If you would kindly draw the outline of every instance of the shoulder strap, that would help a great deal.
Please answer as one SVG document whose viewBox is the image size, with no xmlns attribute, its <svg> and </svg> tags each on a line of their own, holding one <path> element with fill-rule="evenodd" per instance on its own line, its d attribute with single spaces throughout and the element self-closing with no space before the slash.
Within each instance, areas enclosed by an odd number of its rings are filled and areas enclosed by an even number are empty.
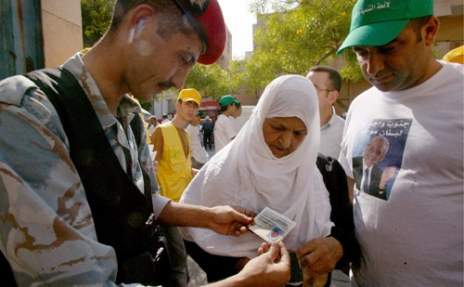
<svg viewBox="0 0 464 287">
<path fill-rule="evenodd" d="M 354 233 L 354 228 L 352 204 L 350 202 L 346 175 L 338 161 L 330 157 L 319 154 L 317 160 L 317 166 L 323 177 L 324 183 L 329 193 L 329 198 L 331 206 L 331 219 L 335 224 L 331 231 L 331 235 L 335 238 L 342 244 L 344 251 L 343 257 L 339 261 L 337 264 L 337 268 L 342 270 L 346 269 L 350 261 L 357 266 L 359 265 L 360 249 Z"/>
</svg>

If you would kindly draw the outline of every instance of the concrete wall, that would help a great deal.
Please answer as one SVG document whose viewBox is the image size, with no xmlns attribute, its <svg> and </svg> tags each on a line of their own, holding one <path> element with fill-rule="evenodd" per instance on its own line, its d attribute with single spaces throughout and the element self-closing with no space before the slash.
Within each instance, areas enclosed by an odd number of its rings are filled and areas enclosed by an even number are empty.
<svg viewBox="0 0 464 287">
<path fill-rule="evenodd" d="M 82 24 L 81 11 L 81 5 L 80 0 L 42 0 L 42 14 L 43 36 L 45 60 L 45 67 L 55 67 L 61 64 L 75 53 L 83 48 Z"/>
</svg>

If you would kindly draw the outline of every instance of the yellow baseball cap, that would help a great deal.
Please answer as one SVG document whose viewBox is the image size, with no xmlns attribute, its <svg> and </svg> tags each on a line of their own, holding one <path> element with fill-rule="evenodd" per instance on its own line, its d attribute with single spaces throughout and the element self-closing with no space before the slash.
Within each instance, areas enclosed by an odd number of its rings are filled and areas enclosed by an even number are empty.
<svg viewBox="0 0 464 287">
<path fill-rule="evenodd" d="M 195 89 L 193 88 L 189 88 L 187 89 L 182 89 L 179 94 L 177 100 L 181 100 L 184 102 L 192 101 L 198 104 L 198 106 L 200 106 L 201 100 L 201 96 L 199 92 Z"/>
</svg>

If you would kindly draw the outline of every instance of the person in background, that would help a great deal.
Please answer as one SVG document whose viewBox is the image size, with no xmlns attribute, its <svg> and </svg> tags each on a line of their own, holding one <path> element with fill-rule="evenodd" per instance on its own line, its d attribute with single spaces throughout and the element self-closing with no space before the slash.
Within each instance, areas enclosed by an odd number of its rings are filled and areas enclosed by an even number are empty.
<svg viewBox="0 0 464 287">
<path fill-rule="evenodd" d="M 235 120 L 240 114 L 240 101 L 235 97 L 231 95 L 225 95 L 220 98 L 219 103 L 221 110 L 219 115 L 214 125 L 214 139 L 215 151 L 218 152 L 224 147 L 238 134 L 237 127 Z"/>
<path fill-rule="evenodd" d="M 320 151 L 323 155 L 328 156 L 334 159 L 338 159 L 345 120 L 341 117 L 337 115 L 334 106 L 340 94 L 342 79 L 338 71 L 330 67 L 318 66 L 311 68 L 306 77 L 313 82 L 318 94 L 321 123 L 321 140 Z"/>
<path fill-rule="evenodd" d="M 206 150 L 211 150 L 213 149 L 214 141 L 214 137 L 213 133 L 214 129 L 214 124 L 210 117 L 206 115 L 201 124 L 202 125 L 203 139 L 203 145 Z"/>
<path fill-rule="evenodd" d="M 164 124 L 170 121 L 169 116 L 168 118 L 168 114 L 163 114 L 160 120 L 161 120 L 160 123 L 163 124 Z"/>
<path fill-rule="evenodd" d="M 189 135 L 191 145 L 192 155 L 192 168 L 200 169 L 206 162 L 209 158 L 209 156 L 202 144 L 201 124 L 200 124 L 203 114 L 202 112 L 198 112 L 190 123 L 186 130 Z"/>
<path fill-rule="evenodd" d="M 337 52 L 352 48 L 365 79 L 373 86 L 355 98 L 348 111 L 339 160 L 347 173 L 353 198 L 356 234 L 361 246 L 363 259 L 359 268 L 353 268 L 355 281 L 360 286 L 464 286 L 464 252 L 464 140 L 464 65 L 435 60 L 433 50 L 439 27 L 439 20 L 434 14 L 434 0 L 358 0 L 353 8 L 350 32 Z M 389 192 L 371 192 L 369 188 L 373 183 L 363 172 L 360 163 L 373 164 L 383 171 L 380 186 Z"/>
<path fill-rule="evenodd" d="M 201 96 L 196 89 L 191 88 L 181 90 L 178 95 L 176 106 L 176 113 L 172 121 L 159 125 L 155 130 L 152 137 L 152 142 L 156 153 L 155 158 L 157 165 L 157 177 L 161 194 L 175 201 L 179 200 L 185 188 L 190 182 L 195 173 L 192 167 L 191 156 L 192 154 L 189 136 L 186 130 L 187 126 L 192 122 L 197 114 L 199 106 L 201 102 Z"/>
</svg>

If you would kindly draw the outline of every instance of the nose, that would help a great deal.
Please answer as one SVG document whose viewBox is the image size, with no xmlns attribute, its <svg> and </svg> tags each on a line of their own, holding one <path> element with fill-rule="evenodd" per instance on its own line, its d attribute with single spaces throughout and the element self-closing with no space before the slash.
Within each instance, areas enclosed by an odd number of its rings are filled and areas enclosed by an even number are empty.
<svg viewBox="0 0 464 287">
<path fill-rule="evenodd" d="M 365 64 L 365 69 L 368 75 L 374 76 L 384 69 L 384 61 L 383 56 L 379 53 L 372 51 L 374 52 L 370 52 L 365 61 L 364 66 Z"/>
<path fill-rule="evenodd" d="M 293 140 L 293 136 L 291 131 L 290 133 L 288 130 L 288 132 L 284 132 L 280 138 L 280 142 L 281 148 L 287 149 L 290 148 Z"/>
<path fill-rule="evenodd" d="M 183 87 L 189 71 L 189 69 L 187 69 L 179 68 L 176 72 L 171 79 L 171 81 L 175 86 L 178 89 L 182 89 Z"/>
</svg>

